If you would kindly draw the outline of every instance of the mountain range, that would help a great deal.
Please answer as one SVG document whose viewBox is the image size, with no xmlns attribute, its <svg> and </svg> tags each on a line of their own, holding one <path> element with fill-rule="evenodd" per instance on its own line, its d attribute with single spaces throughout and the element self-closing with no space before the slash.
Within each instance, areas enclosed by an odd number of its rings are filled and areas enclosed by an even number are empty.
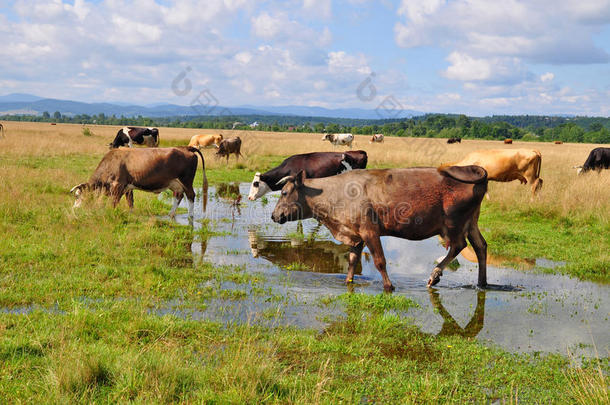
<svg viewBox="0 0 610 405">
<path fill-rule="evenodd" d="M 77 115 L 97 115 L 102 113 L 108 116 L 112 115 L 130 117 L 138 116 L 153 117 L 198 116 L 210 116 L 229 115 L 233 116 L 264 115 L 339 118 L 362 119 L 375 119 L 408 118 L 423 114 L 422 112 L 411 110 L 386 109 L 382 107 L 375 109 L 349 108 L 331 109 L 320 107 L 298 106 L 256 106 L 246 105 L 230 107 L 215 105 L 201 105 L 185 106 L 173 104 L 154 104 L 146 106 L 132 105 L 127 105 L 123 103 L 87 103 L 78 101 L 44 98 L 29 94 L 13 93 L 0 97 L 0 115 L 12 115 L 23 114 L 40 115 L 46 111 L 52 114 L 57 111 L 64 115 L 70 116 Z"/>
</svg>

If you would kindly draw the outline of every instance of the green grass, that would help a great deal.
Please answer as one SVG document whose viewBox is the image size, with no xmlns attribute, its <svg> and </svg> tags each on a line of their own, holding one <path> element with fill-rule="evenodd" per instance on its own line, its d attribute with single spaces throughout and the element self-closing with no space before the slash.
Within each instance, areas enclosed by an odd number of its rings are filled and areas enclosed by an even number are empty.
<svg viewBox="0 0 610 405">
<path fill-rule="evenodd" d="M 0 398 L 17 403 L 199 402 L 232 403 L 416 403 L 463 402 L 584 403 L 607 403 L 608 362 L 588 362 L 574 369 L 567 357 L 555 355 L 516 355 L 460 337 L 439 337 L 423 333 L 395 311 L 407 311 L 415 305 L 407 296 L 347 294 L 337 297 L 347 312 L 322 331 L 282 327 L 273 329 L 233 323 L 227 325 L 159 315 L 152 310 L 178 299 L 182 309 L 204 309 L 212 298 L 246 303 L 251 294 L 266 302 L 282 301 L 263 285 L 264 277 L 241 267 L 220 266 L 192 260 L 192 240 L 214 236 L 213 224 L 205 222 L 200 232 L 155 218 L 169 210 L 151 194 L 136 192 L 134 209 L 131 213 L 124 202 L 114 210 L 105 199 L 91 199 L 73 213 L 68 188 L 86 179 L 99 159 L 77 155 L 59 158 L 29 157 L 3 158 L 0 173 L 0 293 Z M 608 228 L 598 224 L 516 211 L 505 213 L 486 205 L 480 222 L 492 252 L 568 261 L 566 269 L 583 277 L 599 273 L 607 280 L 607 257 L 598 249 L 608 245 Z M 208 170 L 210 182 L 251 181 L 252 172 L 244 169 Z M 274 307 L 261 314 L 268 319 L 283 311 Z M 221 289 L 222 283 L 235 283 L 239 289 Z M 602 267 L 598 273 L 583 270 L 596 265 Z"/>
<path fill-rule="evenodd" d="M 245 325 L 226 328 L 213 322 L 185 320 L 171 316 L 162 317 L 149 314 L 146 308 L 137 302 L 116 302 L 92 307 L 76 303 L 63 314 L 32 312 L 28 316 L 4 314 L 0 318 L 3 334 L 0 343 L 0 358 L 3 364 L 0 374 L 0 396 L 15 401 L 62 403 L 71 402 L 141 402 L 298 403 L 375 402 L 396 403 L 469 402 L 484 403 L 515 398 L 524 403 L 575 402 L 581 393 L 574 389 L 583 378 L 597 378 L 596 365 L 572 372 L 565 357 L 512 355 L 493 348 L 486 348 L 472 340 L 453 337 L 441 338 L 423 334 L 396 315 L 385 313 L 368 314 L 353 310 L 347 317 L 336 321 L 321 334 L 312 331 L 287 328 L 269 329 Z M 608 394 L 597 381 L 598 399 Z"/>
<path fill-rule="evenodd" d="M 494 204 L 484 203 L 479 221 L 479 226 L 488 243 L 489 253 L 520 258 L 544 258 L 555 261 L 566 261 L 565 266 L 560 266 L 553 269 L 543 269 L 548 272 L 557 272 L 588 280 L 606 283 L 610 282 L 610 223 L 601 223 L 596 220 L 584 217 L 569 218 L 526 208 L 506 211 Z"/>
</svg>

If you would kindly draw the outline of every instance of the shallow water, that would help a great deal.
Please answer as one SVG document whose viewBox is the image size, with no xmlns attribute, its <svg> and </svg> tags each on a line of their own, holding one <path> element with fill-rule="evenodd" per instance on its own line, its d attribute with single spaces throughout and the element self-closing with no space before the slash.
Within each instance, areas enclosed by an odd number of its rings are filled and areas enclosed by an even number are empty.
<svg viewBox="0 0 610 405">
<path fill-rule="evenodd" d="M 385 236 L 382 240 L 389 275 L 396 289 L 394 294 L 405 295 L 418 302 L 421 308 L 409 310 L 408 315 L 425 333 L 471 337 L 498 345 L 510 351 L 525 352 L 543 351 L 566 354 L 568 350 L 576 356 L 607 356 L 610 349 L 610 287 L 563 276 L 546 274 L 533 270 L 517 270 L 500 266 L 507 258 L 489 257 L 488 280 L 492 287 L 483 291 L 475 289 L 478 271 L 471 251 L 458 256 L 459 268 L 454 271 L 446 269 L 440 283 L 433 289 L 427 289 L 426 283 L 436 259 L 443 257 L 446 251 L 436 238 L 420 241 L 409 241 Z M 268 203 L 246 201 L 250 183 L 241 183 L 236 201 L 235 186 L 221 198 L 213 187 L 209 188 L 206 212 L 202 212 L 202 200 L 198 199 L 195 212 L 195 228 L 202 225 L 197 221 L 207 217 L 215 230 L 225 234 L 192 242 L 192 253 L 196 260 L 204 260 L 219 265 L 233 265 L 245 267 L 247 272 L 264 274 L 266 280 L 263 287 L 270 290 L 275 298 L 253 293 L 251 284 L 222 283 L 221 288 L 243 290 L 245 298 L 239 300 L 213 299 L 204 311 L 184 309 L 184 303 L 176 300 L 158 309 L 159 314 L 171 313 L 196 319 L 210 319 L 225 322 L 255 322 L 271 325 L 290 325 L 323 329 L 331 319 L 344 313 L 339 305 L 323 305 L 320 298 L 344 294 L 348 289 L 344 282 L 348 264 L 347 259 L 348 248 L 335 242 L 327 229 L 313 220 L 277 225 L 270 218 L 278 195 L 268 194 Z M 381 278 L 365 248 L 361 265 L 356 272 L 354 291 L 370 294 L 383 293 Z M 545 259 L 509 259 L 524 269 L 551 268 L 565 264 Z M 184 213 L 176 217 L 179 223 L 189 223 Z"/>
</svg>

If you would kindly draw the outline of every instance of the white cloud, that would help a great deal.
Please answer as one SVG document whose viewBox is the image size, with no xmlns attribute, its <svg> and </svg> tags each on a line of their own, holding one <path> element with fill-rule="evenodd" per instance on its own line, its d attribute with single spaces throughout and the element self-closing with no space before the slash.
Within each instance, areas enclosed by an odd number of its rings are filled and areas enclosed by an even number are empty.
<svg viewBox="0 0 610 405">
<path fill-rule="evenodd" d="M 502 2 L 490 2 L 486 0 L 433 0 L 426 2 L 414 0 L 403 0 L 397 12 L 402 19 L 394 28 L 396 44 L 405 48 L 432 45 L 447 49 L 449 53 L 448 61 L 452 64 L 444 73 L 447 78 L 464 81 L 473 80 L 497 80 L 499 76 L 506 80 L 506 66 L 521 66 L 515 77 L 525 77 L 522 70 L 523 63 L 580 64 L 607 62 L 609 58 L 608 53 L 596 45 L 593 38 L 603 24 L 610 24 L 610 0 L 542 0 L 534 2 L 519 0 L 509 0 Z"/>
<path fill-rule="evenodd" d="M 366 58 L 361 54 L 357 56 L 350 55 L 343 51 L 331 52 L 328 55 L 328 66 L 331 73 L 347 73 L 356 72 L 365 75 L 371 74 L 371 70 L 367 63 Z"/>
<path fill-rule="evenodd" d="M 540 76 L 540 80 L 543 82 L 548 82 L 553 80 L 554 78 L 554 74 L 551 72 L 547 72 Z"/>
<path fill-rule="evenodd" d="M 331 0 L 303 0 L 303 10 L 307 13 L 326 19 L 330 18 L 332 14 L 332 9 Z"/>
<path fill-rule="evenodd" d="M 270 16 L 267 12 L 263 12 L 259 16 L 252 18 L 252 28 L 254 33 L 258 36 L 263 38 L 268 39 L 275 37 L 282 30 L 283 20 Z"/>
<path fill-rule="evenodd" d="M 485 80 L 490 78 L 492 74 L 492 69 L 491 62 L 483 59 L 476 59 L 468 55 L 457 52 L 452 52 L 447 59 L 451 64 L 446 70 L 445 75 L 447 78 L 466 81 L 472 81 Z"/>
</svg>

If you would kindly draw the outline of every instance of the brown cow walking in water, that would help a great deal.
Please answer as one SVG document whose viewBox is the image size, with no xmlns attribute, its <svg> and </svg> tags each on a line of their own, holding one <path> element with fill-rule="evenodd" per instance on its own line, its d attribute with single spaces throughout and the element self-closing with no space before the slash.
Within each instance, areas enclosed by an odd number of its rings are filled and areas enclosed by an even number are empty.
<svg viewBox="0 0 610 405">
<path fill-rule="evenodd" d="M 354 170 L 335 176 L 317 179 L 307 179 L 304 170 L 287 179 L 272 215 L 273 221 L 280 223 L 313 217 L 326 226 L 337 240 L 350 246 L 349 265 L 346 283 L 352 282 L 355 267 L 359 261 L 365 244 L 369 248 L 375 264 L 383 279 L 384 289 L 390 291 L 394 289 L 386 270 L 386 262 L 380 239 L 381 236 L 392 236 L 412 240 L 422 240 L 437 235 L 441 235 L 449 249 L 448 255 L 434 268 L 428 282 L 429 287 L 439 282 L 443 270 L 467 245 L 466 238 L 470 241 L 477 255 L 479 265 L 478 286 L 486 286 L 486 265 L 487 245 L 477 226 L 481 202 L 487 190 L 487 172 L 479 166 L 454 167 L 439 168 L 422 168 L 373 170 Z"/>
</svg>

